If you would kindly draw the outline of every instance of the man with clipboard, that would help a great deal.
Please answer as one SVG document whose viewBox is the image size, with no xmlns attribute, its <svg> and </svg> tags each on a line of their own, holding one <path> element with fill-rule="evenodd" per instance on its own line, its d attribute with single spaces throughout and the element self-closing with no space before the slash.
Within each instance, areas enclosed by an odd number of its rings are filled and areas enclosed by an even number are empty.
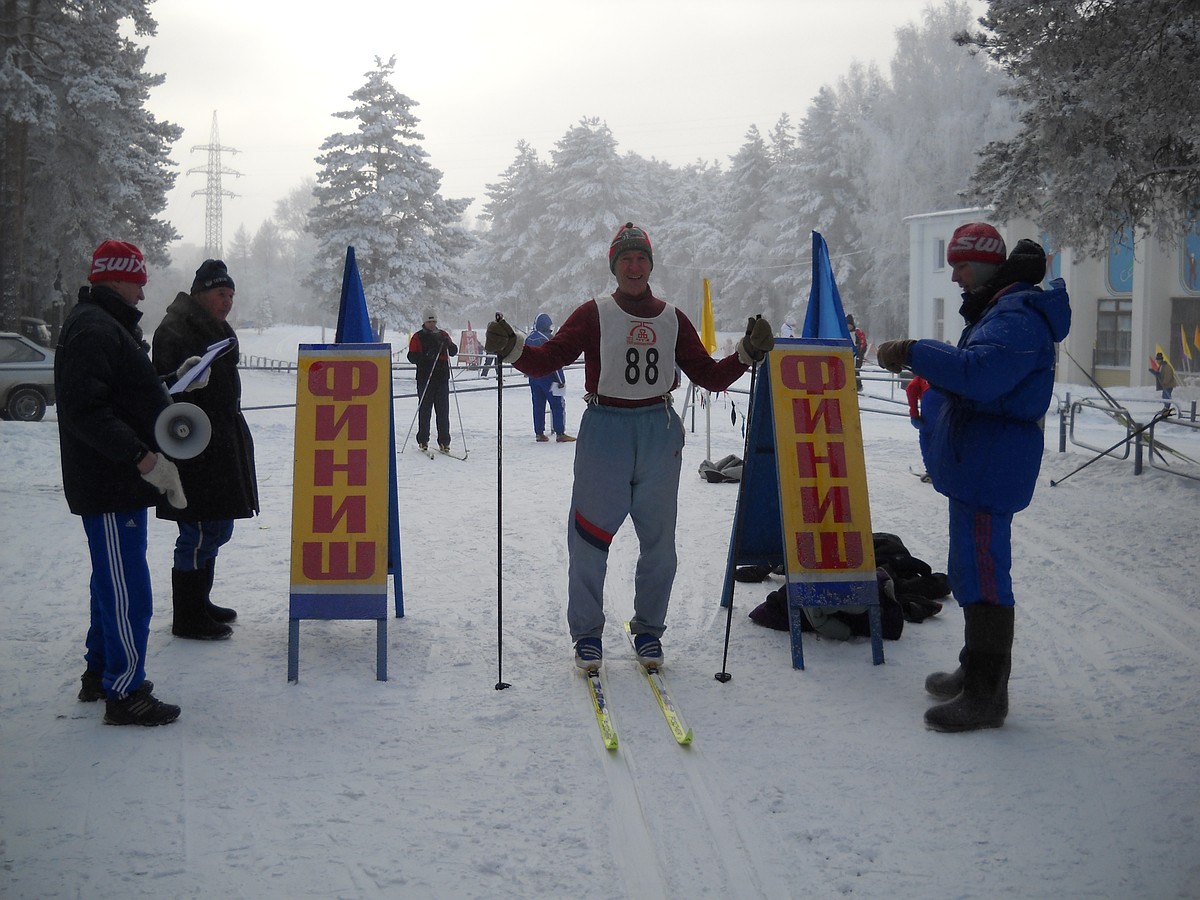
<svg viewBox="0 0 1200 900">
<path fill-rule="evenodd" d="M 172 634 L 201 641 L 230 638 L 236 610 L 213 604 L 210 598 L 219 550 L 232 538 L 235 519 L 253 517 L 259 509 L 252 435 L 240 410 L 241 391 L 236 334 L 227 320 L 233 305 L 235 288 L 224 261 L 209 259 L 199 267 L 189 293 L 179 292 L 153 336 L 153 364 L 160 373 L 175 372 L 181 361 L 194 356 L 203 357 L 196 370 L 208 369 L 208 383 L 190 390 L 188 399 L 206 413 L 213 428 L 209 444 L 197 457 L 176 462 L 190 502 L 188 508 L 180 510 L 160 502 L 157 517 L 177 521 L 179 530 L 172 567 L 173 614 Z"/>
</svg>

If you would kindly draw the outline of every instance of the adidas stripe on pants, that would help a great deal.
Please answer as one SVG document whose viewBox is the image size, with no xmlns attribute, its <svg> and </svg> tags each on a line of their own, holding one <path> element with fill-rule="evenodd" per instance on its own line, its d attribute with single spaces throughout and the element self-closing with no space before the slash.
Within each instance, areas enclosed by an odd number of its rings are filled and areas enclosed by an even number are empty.
<svg viewBox="0 0 1200 900">
<path fill-rule="evenodd" d="M 673 409 L 664 403 L 649 407 L 625 408 L 591 405 L 584 411 L 576 444 L 573 492 L 568 524 L 568 623 L 572 639 L 602 636 L 604 625 L 603 592 L 611 541 L 627 517 L 632 519 L 640 547 L 635 576 L 633 630 L 661 637 L 677 563 L 675 536 L 684 433 L 682 422 Z"/>
<path fill-rule="evenodd" d="M 140 685 L 145 678 L 145 660 L 150 618 L 152 614 L 152 590 L 147 560 L 147 510 L 143 508 L 134 511 L 82 516 L 83 526 L 87 537 L 92 566 L 90 586 L 91 622 L 86 641 L 87 668 L 103 672 L 103 684 L 110 696 L 123 697 Z"/>
</svg>

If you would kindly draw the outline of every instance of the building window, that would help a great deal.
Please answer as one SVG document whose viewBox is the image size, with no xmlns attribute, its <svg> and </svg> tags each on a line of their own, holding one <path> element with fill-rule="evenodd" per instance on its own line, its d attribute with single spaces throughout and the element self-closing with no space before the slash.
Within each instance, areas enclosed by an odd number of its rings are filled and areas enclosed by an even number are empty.
<svg viewBox="0 0 1200 900">
<path fill-rule="evenodd" d="M 1098 311 L 1095 365 L 1100 366 L 1128 367 L 1130 363 L 1131 349 L 1132 300 L 1127 298 L 1103 298 L 1098 301 Z"/>
<path fill-rule="evenodd" d="M 934 298 L 933 302 L 934 324 L 934 338 L 940 340 L 945 340 L 944 323 L 945 311 L 944 313 L 945 302 L 943 298 Z"/>
<path fill-rule="evenodd" d="M 1133 228 L 1124 228 L 1118 234 L 1114 235 L 1110 243 L 1107 261 L 1107 277 L 1109 289 L 1114 293 L 1132 293 L 1135 257 L 1133 247 Z"/>
<path fill-rule="evenodd" d="M 935 243 L 935 258 L 933 267 L 934 271 L 942 271 L 945 267 L 945 239 L 938 239 Z"/>
</svg>

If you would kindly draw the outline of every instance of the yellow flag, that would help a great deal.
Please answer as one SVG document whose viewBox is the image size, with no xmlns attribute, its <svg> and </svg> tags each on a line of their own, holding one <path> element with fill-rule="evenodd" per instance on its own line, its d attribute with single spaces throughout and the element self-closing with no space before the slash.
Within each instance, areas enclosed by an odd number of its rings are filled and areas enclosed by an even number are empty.
<svg viewBox="0 0 1200 900">
<path fill-rule="evenodd" d="M 703 296 L 701 342 L 709 354 L 714 353 L 717 348 L 709 279 L 703 278 Z"/>
<path fill-rule="evenodd" d="M 1181 322 L 1180 329 L 1182 351 L 1190 363 L 1192 356 L 1191 348 L 1187 339 L 1184 327 Z"/>
<path fill-rule="evenodd" d="M 1169 358 L 1160 344 L 1155 344 L 1155 352 L 1156 356 L 1160 354 L 1164 357 L 1163 358 L 1169 362 Z"/>
<path fill-rule="evenodd" d="M 1197 325 L 1193 337 L 1193 342 L 1198 349 L 1200 349 L 1200 325 Z"/>
</svg>

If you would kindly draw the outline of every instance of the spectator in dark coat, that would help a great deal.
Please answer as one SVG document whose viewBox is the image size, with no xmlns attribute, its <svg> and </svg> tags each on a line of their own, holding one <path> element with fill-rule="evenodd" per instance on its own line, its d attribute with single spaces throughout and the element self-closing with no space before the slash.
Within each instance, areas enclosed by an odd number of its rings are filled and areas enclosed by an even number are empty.
<svg viewBox="0 0 1200 900">
<path fill-rule="evenodd" d="M 105 723 L 155 726 L 175 721 L 181 708 L 157 700 L 144 673 L 152 604 L 151 580 L 147 563 L 147 510 L 162 492 L 176 508 L 188 503 L 174 463 L 160 453 L 154 436 L 156 419 L 172 402 L 148 357 L 139 323 L 147 272 L 142 252 L 130 243 L 108 240 L 94 251 L 88 286 L 80 288 L 78 301 L 63 324 L 55 354 L 55 381 L 64 494 L 71 513 L 81 516 L 91 558 L 90 617 L 80 701 L 106 700 Z M 187 359 L 175 377 L 199 360 Z"/>
<path fill-rule="evenodd" d="M 949 576 L 954 596 L 965 612 L 965 644 L 957 672 L 932 674 L 925 687 L 933 695 L 949 701 L 926 711 L 926 725 L 939 731 L 961 731 L 1001 726 L 1007 714 L 1015 602 L 1010 578 L 1012 516 L 1031 502 L 1044 449 L 1042 420 L 1052 397 L 1056 346 L 1069 332 L 1071 313 L 1064 281 L 1056 278 L 1045 291 L 1039 285 L 1045 276 L 1046 260 L 1042 247 L 1031 240 L 1020 240 L 1006 260 L 1003 238 L 990 224 L 972 222 L 955 230 L 946 253 L 953 280 L 963 288 L 961 313 L 967 323 L 956 347 L 932 339 L 884 342 L 877 351 L 880 366 L 897 373 L 907 367 L 931 384 L 921 399 L 920 437 L 923 455 L 935 489 L 949 498 Z"/>
<path fill-rule="evenodd" d="M 458 349 L 448 332 L 439 329 L 436 312 L 431 308 L 425 308 L 423 315 L 423 324 L 410 339 L 407 359 L 416 366 L 416 376 L 419 398 L 417 441 L 419 449 L 428 452 L 431 413 L 436 412 L 437 441 L 439 450 L 449 452 L 451 440 L 449 410 L 450 357 L 457 355 Z"/>
<path fill-rule="evenodd" d="M 253 439 L 240 409 L 241 391 L 236 333 L 227 320 L 233 305 L 235 286 L 223 261 L 209 259 L 199 267 L 189 293 L 178 293 L 153 336 L 153 363 L 160 374 L 174 371 L 183 359 L 204 354 L 211 345 L 230 338 L 234 343 L 211 363 L 206 386 L 191 391 L 188 398 L 206 413 L 213 428 L 209 444 L 196 458 L 178 461 L 181 480 L 192 502 L 182 511 L 160 501 L 157 517 L 178 522 L 179 534 L 175 546 L 172 572 L 173 612 L 172 633 L 179 637 L 203 640 L 228 639 L 237 614 L 234 609 L 213 604 L 211 597 L 218 551 L 232 538 L 235 520 L 254 516 L 259 510 Z"/>
<path fill-rule="evenodd" d="M 1173 390 L 1178 384 L 1178 379 L 1172 364 L 1165 358 L 1163 353 L 1157 352 L 1150 369 L 1154 377 L 1165 407 L 1170 405 Z"/>
</svg>

